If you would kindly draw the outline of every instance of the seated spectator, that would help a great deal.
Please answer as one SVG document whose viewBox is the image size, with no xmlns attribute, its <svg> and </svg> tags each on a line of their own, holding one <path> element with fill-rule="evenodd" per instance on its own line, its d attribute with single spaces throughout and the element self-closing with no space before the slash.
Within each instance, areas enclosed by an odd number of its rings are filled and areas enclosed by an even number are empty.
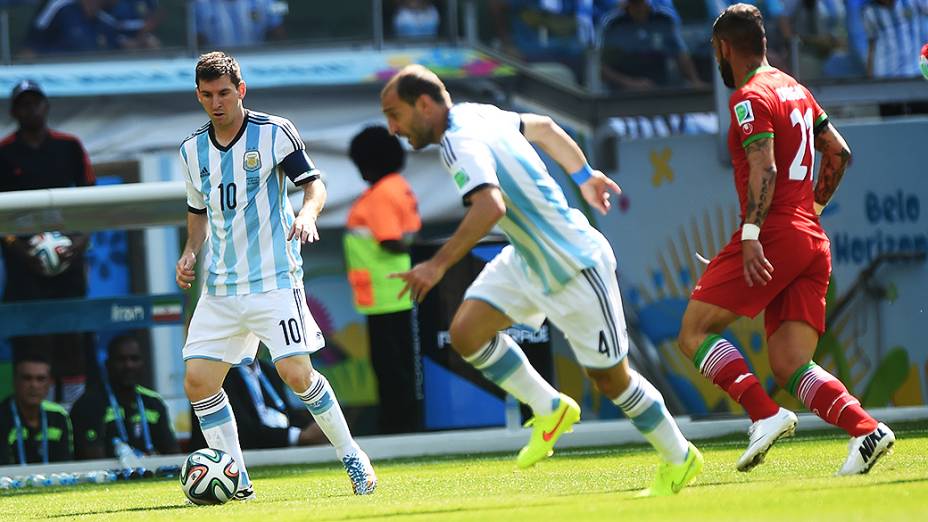
<svg viewBox="0 0 928 522">
<path fill-rule="evenodd" d="M 94 388 L 90 388 L 74 405 L 71 411 L 75 434 L 75 454 L 78 459 L 91 459 L 115 456 L 113 440 L 119 438 L 138 451 L 146 455 L 179 453 L 179 449 L 165 403 L 159 394 L 138 384 L 143 370 L 141 346 L 133 336 L 124 335 L 113 338 L 107 348 L 106 375 L 101 384 Z"/>
<path fill-rule="evenodd" d="M 425 0 L 398 0 L 398 5 L 392 21 L 395 36 L 401 38 L 435 38 L 438 34 L 440 19 L 439 11 L 432 1 Z"/>
<path fill-rule="evenodd" d="M 34 356 L 17 361 L 14 367 L 13 384 L 14 394 L 0 403 L 0 465 L 58 462 L 72 460 L 73 431 L 68 413 L 62 406 L 44 399 L 48 394 L 52 382 L 50 364 L 42 358 Z"/>
<path fill-rule="evenodd" d="M 283 25 L 283 15 L 287 12 L 286 3 L 278 0 L 195 0 L 196 31 L 199 45 L 217 48 L 226 47 L 249 46 L 259 44 L 269 40 L 279 40 L 285 38 L 286 34 Z"/>
<path fill-rule="evenodd" d="M 592 28 L 589 23 L 592 15 L 588 10 L 587 2 L 583 0 L 491 0 L 490 7 L 497 35 L 504 52 L 518 59 L 531 63 L 557 64 L 570 71 L 570 80 L 579 83 L 584 78 L 585 54 L 592 35 Z"/>
<path fill-rule="evenodd" d="M 676 83 L 669 73 L 669 61 L 675 60 L 682 75 L 690 85 L 702 85 L 681 36 L 679 23 L 667 12 L 654 8 L 649 0 L 630 0 L 603 20 L 602 40 L 600 44 L 602 51 L 601 73 L 605 84 L 620 89 L 645 89 L 657 86 L 670 86 Z"/>
<path fill-rule="evenodd" d="M 59 0 L 46 2 L 38 11 L 30 25 L 23 55 L 59 53 L 105 51 L 119 49 L 117 25 L 116 20 L 103 10 L 106 0 Z"/>
<path fill-rule="evenodd" d="M 818 78 L 826 74 L 826 67 L 832 75 L 841 75 L 841 67 L 850 72 L 848 56 L 846 49 L 846 34 L 844 28 L 844 7 L 840 0 L 786 0 L 785 9 L 794 33 L 800 39 L 798 62 L 800 71 L 793 71 L 805 80 Z"/>
<path fill-rule="evenodd" d="M 155 30 L 162 21 L 163 13 L 159 6 L 158 0 L 109 0 L 110 5 L 105 10 L 115 21 L 122 47 L 131 49 L 146 48 L 160 48 L 160 41 L 154 34 Z"/>
<path fill-rule="evenodd" d="M 292 394 L 283 382 L 272 364 L 262 360 L 257 360 L 248 365 L 236 367 L 229 371 L 223 385 L 236 421 L 242 449 L 254 449 L 277 448 L 300 445 L 325 444 L 327 440 L 319 427 L 312 419 L 302 402 L 290 401 Z M 193 424 L 189 448 L 191 451 L 207 446 L 198 422 Z"/>
</svg>

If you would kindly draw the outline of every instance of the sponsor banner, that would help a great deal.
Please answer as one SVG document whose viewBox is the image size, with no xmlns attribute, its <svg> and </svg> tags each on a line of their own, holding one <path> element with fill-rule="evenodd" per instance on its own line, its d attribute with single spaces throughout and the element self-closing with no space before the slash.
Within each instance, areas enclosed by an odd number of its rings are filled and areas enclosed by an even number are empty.
<svg viewBox="0 0 928 522">
<path fill-rule="evenodd" d="M 0 331 L 6 336 L 35 335 L 74 332 L 120 330 L 145 328 L 158 324 L 178 323 L 182 321 L 181 294 L 171 295 L 134 296 L 111 298 L 66 299 L 43 301 L 34 301 L 0 304 Z"/>
<path fill-rule="evenodd" d="M 514 70 L 472 49 L 445 47 L 431 47 L 404 50 L 349 50 L 318 52 L 292 51 L 237 56 L 242 67 L 243 77 L 250 89 L 285 87 L 350 85 L 383 82 L 406 64 L 421 63 L 445 78 L 466 78 L 514 75 Z M 7 98 L 14 85 L 26 77 L 37 81 L 49 96 L 87 96 L 125 94 L 160 93 L 188 91 L 194 88 L 195 58 L 16 65 L 0 69 L 0 97 Z"/>
</svg>

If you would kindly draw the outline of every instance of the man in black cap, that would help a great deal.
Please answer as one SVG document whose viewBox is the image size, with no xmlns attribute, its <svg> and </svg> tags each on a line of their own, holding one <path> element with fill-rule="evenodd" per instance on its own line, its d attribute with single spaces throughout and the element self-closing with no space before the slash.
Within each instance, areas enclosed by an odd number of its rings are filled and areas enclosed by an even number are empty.
<svg viewBox="0 0 928 522">
<path fill-rule="evenodd" d="M 40 86 L 32 80 L 23 80 L 13 88 L 10 98 L 10 114 L 18 123 L 17 131 L 0 140 L 0 192 L 94 185 L 95 176 L 84 148 L 76 137 L 49 129 L 47 124 L 49 101 Z M 37 257 L 31 253 L 30 236 L 8 235 L 0 239 L 6 276 L 2 302 L 11 302 L 84 297 L 88 291 L 84 255 L 88 240 L 86 235 L 68 233 L 71 247 L 59 247 L 58 253 L 66 269 L 51 276 Z M 59 402 L 70 403 L 82 392 L 85 366 L 84 347 L 87 343 L 82 333 L 11 338 L 15 361 L 27 355 L 41 355 L 52 362 L 52 369 L 59 384 L 58 389 L 73 388 L 75 392 L 60 392 Z"/>
</svg>

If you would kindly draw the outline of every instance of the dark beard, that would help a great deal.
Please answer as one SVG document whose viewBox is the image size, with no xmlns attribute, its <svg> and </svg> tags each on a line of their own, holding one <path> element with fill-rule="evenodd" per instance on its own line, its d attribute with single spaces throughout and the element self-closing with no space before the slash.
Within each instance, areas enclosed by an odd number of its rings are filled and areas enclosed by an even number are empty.
<svg viewBox="0 0 928 522">
<path fill-rule="evenodd" d="M 735 83 L 733 70 L 731 64 L 725 58 L 720 58 L 718 68 L 723 80 L 725 86 L 731 89 L 735 89 Z"/>
</svg>

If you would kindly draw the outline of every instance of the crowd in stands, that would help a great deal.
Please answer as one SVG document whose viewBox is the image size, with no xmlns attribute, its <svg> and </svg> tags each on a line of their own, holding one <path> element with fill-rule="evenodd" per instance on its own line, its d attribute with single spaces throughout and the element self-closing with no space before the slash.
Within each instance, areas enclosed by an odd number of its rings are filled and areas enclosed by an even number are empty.
<svg viewBox="0 0 928 522">
<path fill-rule="evenodd" d="M 575 82 L 584 83 L 587 79 L 583 59 L 590 49 L 599 49 L 601 58 L 599 72 L 604 85 L 612 89 L 647 89 L 656 86 L 700 85 L 710 79 L 714 65 L 710 41 L 711 24 L 716 15 L 736 0 L 494 0 L 492 4 L 498 44 L 501 49 L 531 63 L 558 64 L 570 70 Z M 768 55 L 772 64 L 804 78 L 831 77 L 909 77 L 918 75 L 918 50 L 928 39 L 928 0 L 742 0 L 760 7 L 767 25 Z"/>
<path fill-rule="evenodd" d="M 615 90 L 646 89 L 656 86 L 698 86 L 710 81 L 714 65 L 709 39 L 711 24 L 717 13 L 736 0 L 489 0 L 478 3 L 482 26 L 488 29 L 490 43 L 509 55 L 572 82 L 583 84 L 589 82 L 590 70 L 587 65 L 591 50 L 599 50 L 600 67 L 594 69 L 605 87 Z M 904 77 L 918 75 L 918 50 L 928 39 L 928 0 L 744 0 L 761 8 L 767 22 L 768 52 L 772 64 L 806 79 L 824 77 Z M 20 56 L 128 49 L 158 48 L 161 44 L 158 27 L 168 14 L 158 0 L 45 0 L 37 3 Z M 259 45 L 264 42 L 304 38 L 293 29 L 285 30 L 286 17 L 295 4 L 279 0 L 189 0 L 199 47 L 239 47 Z M 403 40 L 435 40 L 448 33 L 443 19 L 448 7 L 447 0 L 389 0 L 384 3 L 384 27 L 388 37 Z M 170 9 L 181 10 L 185 2 L 173 2 Z"/>
</svg>

